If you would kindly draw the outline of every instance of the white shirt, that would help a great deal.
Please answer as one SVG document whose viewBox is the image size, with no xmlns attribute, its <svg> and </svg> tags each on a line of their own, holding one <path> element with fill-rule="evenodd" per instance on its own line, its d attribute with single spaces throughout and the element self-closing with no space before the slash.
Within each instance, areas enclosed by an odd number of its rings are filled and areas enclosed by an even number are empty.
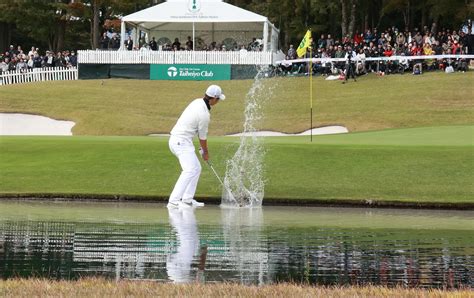
<svg viewBox="0 0 474 298">
<path fill-rule="evenodd" d="M 179 118 L 177 122 L 173 128 L 170 133 L 172 137 L 174 136 L 186 139 L 192 142 L 193 137 L 197 134 L 200 140 L 206 140 L 208 132 L 208 126 L 210 122 L 210 113 L 203 99 L 199 98 L 192 101 L 185 109 Z"/>
<path fill-rule="evenodd" d="M 355 62 L 355 61 L 357 57 L 356 58 L 356 53 L 353 51 L 349 52 L 348 51 L 345 55 L 345 57 L 346 63 L 349 59 L 349 56 L 350 54 L 351 62 Z"/>
</svg>

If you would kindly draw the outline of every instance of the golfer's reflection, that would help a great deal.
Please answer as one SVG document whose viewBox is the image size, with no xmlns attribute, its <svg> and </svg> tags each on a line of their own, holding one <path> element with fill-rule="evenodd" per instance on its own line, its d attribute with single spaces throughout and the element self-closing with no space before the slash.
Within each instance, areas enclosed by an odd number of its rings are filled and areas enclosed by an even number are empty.
<svg viewBox="0 0 474 298">
<path fill-rule="evenodd" d="M 194 208 L 172 209 L 168 210 L 169 214 L 169 221 L 176 235 L 178 243 L 177 251 L 168 256 L 166 266 L 167 272 L 169 279 L 176 283 L 185 283 L 195 281 L 191 274 L 191 265 L 194 257 L 198 251 L 199 240 L 196 220 L 194 212 Z"/>
</svg>

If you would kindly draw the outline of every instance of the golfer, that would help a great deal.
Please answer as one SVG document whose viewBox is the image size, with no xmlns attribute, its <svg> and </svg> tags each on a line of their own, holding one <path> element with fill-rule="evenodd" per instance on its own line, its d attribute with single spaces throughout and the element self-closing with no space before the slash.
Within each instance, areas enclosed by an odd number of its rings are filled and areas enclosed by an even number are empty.
<svg viewBox="0 0 474 298">
<path fill-rule="evenodd" d="M 204 160 L 208 162 L 209 156 L 207 141 L 208 127 L 210 120 L 210 111 L 212 106 L 225 99 L 225 96 L 219 86 L 215 85 L 211 85 L 207 89 L 203 98 L 199 98 L 192 101 L 186 108 L 181 115 L 170 133 L 169 146 L 170 150 L 179 160 L 182 171 L 169 198 L 167 208 L 190 207 L 202 207 L 205 203 L 197 202 L 194 197 L 201 171 L 201 166 L 196 154 L 193 142 L 193 137 L 197 134 L 200 144 L 200 152 Z"/>
</svg>

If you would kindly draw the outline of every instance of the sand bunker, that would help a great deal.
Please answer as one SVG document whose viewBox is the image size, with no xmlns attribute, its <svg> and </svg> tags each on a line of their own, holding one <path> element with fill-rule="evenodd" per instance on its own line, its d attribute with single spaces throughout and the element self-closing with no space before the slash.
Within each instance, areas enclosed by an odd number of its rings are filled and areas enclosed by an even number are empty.
<svg viewBox="0 0 474 298">
<path fill-rule="evenodd" d="M 311 134 L 311 130 L 309 130 L 296 134 L 289 134 L 280 132 L 270 131 L 259 131 L 251 133 L 239 133 L 227 135 L 228 136 L 243 136 L 241 135 L 250 136 L 261 136 L 265 137 L 272 136 L 302 136 Z M 319 135 L 336 134 L 347 133 L 349 132 L 347 128 L 343 126 L 325 126 L 327 127 L 313 128 L 312 131 L 312 135 Z M 148 136 L 169 136 L 169 134 L 151 134 Z"/>
<path fill-rule="evenodd" d="M 295 134 L 288 134 L 280 132 L 270 131 L 259 131 L 251 133 L 240 133 L 229 135 L 227 136 L 240 136 L 244 135 L 249 136 L 298 136 L 309 135 L 311 134 L 311 130 L 308 130 L 301 133 Z M 342 126 L 328 126 L 326 127 L 314 128 L 312 129 L 312 134 L 315 135 L 321 135 L 334 134 L 347 133 L 349 132 L 347 128 Z"/>
<path fill-rule="evenodd" d="M 0 135 L 72 135 L 72 128 L 75 124 L 75 122 L 69 121 L 56 120 L 42 116 L 25 114 L 15 113 L 0 113 Z"/>
<path fill-rule="evenodd" d="M 0 113 L 0 135 L 72 135 L 72 128 L 76 122 L 57 120 L 42 116 L 16 113 Z M 228 135 L 229 136 L 240 136 L 244 135 L 249 136 L 297 136 L 310 135 L 311 130 L 308 130 L 301 133 L 295 134 L 288 134 L 280 132 L 270 131 L 259 131 L 251 133 L 240 133 Z M 341 126 L 328 126 L 326 127 L 315 128 L 311 131 L 313 135 L 322 135 L 333 134 L 348 133 L 348 128 Z M 169 134 L 152 134 L 149 136 L 169 136 Z"/>
</svg>

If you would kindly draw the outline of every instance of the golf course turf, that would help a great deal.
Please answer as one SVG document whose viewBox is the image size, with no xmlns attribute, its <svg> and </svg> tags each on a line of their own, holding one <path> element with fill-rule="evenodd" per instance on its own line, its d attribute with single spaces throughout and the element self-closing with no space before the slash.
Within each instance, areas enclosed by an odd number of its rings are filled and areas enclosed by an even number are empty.
<svg viewBox="0 0 474 298">
<path fill-rule="evenodd" d="M 308 137 L 279 137 L 265 138 L 265 171 L 266 175 L 265 203 L 290 203 L 294 200 L 318 203 L 352 202 L 356 204 L 410 203 L 422 206 L 459 204 L 467 206 L 471 204 L 474 193 L 472 181 L 474 162 L 469 136 L 473 133 L 474 126 L 454 126 L 449 127 L 379 131 L 344 135 L 316 136 L 310 144 Z M 3 137 L 1 143 L 2 156 L 0 160 L 2 175 L 0 186 L 3 196 L 62 197 L 133 197 L 166 199 L 179 175 L 179 167 L 175 158 L 169 151 L 166 137 Z M 225 173 L 225 160 L 231 157 L 238 144 L 238 137 L 214 137 L 209 140 L 211 156 L 218 172 Z M 212 172 L 204 166 L 198 189 L 197 196 L 205 201 L 211 199 L 216 202 L 220 199 L 221 189 Z M 428 135 L 435 136 L 437 131 L 437 138 L 427 138 L 426 144 L 416 136 Z M 449 140 L 457 136 L 457 142 L 449 145 Z"/>
<path fill-rule="evenodd" d="M 265 204 L 339 204 L 470 208 L 474 207 L 473 100 L 472 75 L 432 73 L 421 77 L 403 76 L 376 77 L 368 76 L 354 84 L 342 85 L 338 82 L 326 82 L 321 78 L 316 79 L 314 126 L 337 124 L 347 126 L 353 134 L 314 136 L 311 143 L 308 137 L 264 137 Z M 169 151 L 166 137 L 145 137 L 148 133 L 168 132 L 188 100 L 199 96 L 207 82 L 182 83 L 123 80 L 108 80 L 102 85 L 97 81 L 53 82 L 2 87 L 0 112 L 19 112 L 46 115 L 54 118 L 77 121 L 72 133 L 85 136 L 63 137 L 0 137 L 0 196 L 5 197 L 121 198 L 166 200 L 179 174 L 179 164 Z M 266 80 L 271 95 L 262 106 L 265 117 L 258 127 L 263 130 L 298 132 L 308 128 L 308 114 L 307 78 L 279 78 Z M 252 81 L 221 82 L 228 99 L 213 110 L 209 144 L 212 161 L 221 176 L 225 174 L 225 162 L 237 149 L 239 138 L 218 136 L 241 131 L 244 99 Z M 207 202 L 220 202 L 221 186 L 204 163 L 197 196 Z"/>
</svg>

